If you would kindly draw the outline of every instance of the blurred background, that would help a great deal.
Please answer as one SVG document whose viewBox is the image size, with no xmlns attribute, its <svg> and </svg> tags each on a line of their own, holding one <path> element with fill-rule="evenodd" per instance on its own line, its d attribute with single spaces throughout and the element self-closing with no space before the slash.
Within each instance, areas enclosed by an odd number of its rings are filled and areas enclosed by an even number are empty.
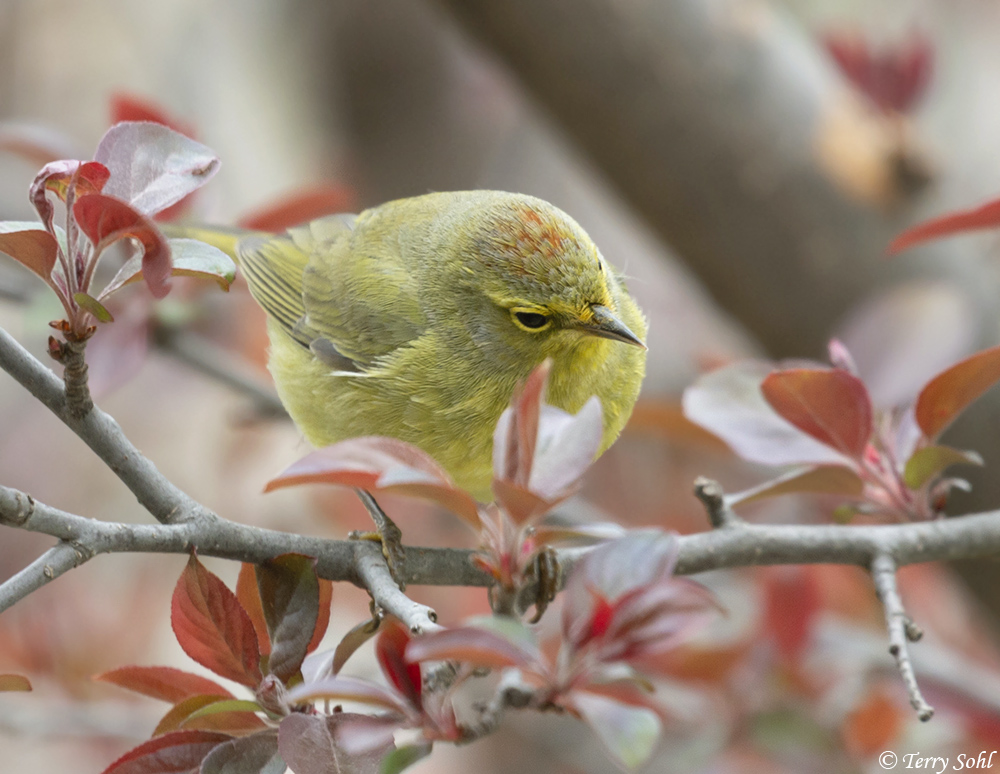
<svg viewBox="0 0 1000 774">
<path fill-rule="evenodd" d="M 912 392 L 941 368 L 1000 339 L 996 235 L 957 237 L 887 260 L 890 237 L 918 220 L 1000 196 L 999 1 L 953 0 L 363 0 L 4 0 L 0 10 L 0 219 L 35 219 L 25 193 L 36 171 L 49 158 L 88 158 L 111 122 L 152 110 L 212 148 L 222 159 L 221 173 L 189 203 L 188 217 L 225 224 L 274 213 L 277 206 L 307 217 L 319 206 L 353 210 L 434 190 L 496 188 L 537 195 L 569 212 L 628 276 L 630 289 L 650 319 L 648 375 L 635 417 L 619 443 L 593 467 L 578 513 L 690 532 L 708 527 L 690 490 L 695 475 L 710 475 L 732 491 L 767 478 L 681 417 L 679 394 L 701 372 L 743 357 L 824 357 L 829 337 L 845 338 L 865 375 L 892 394 Z M 929 725 L 917 722 L 887 650 L 882 613 L 865 573 L 849 567 L 795 567 L 715 574 L 699 578 L 718 593 L 729 614 L 669 659 L 673 678 L 660 687 L 676 719 L 648 770 L 732 772 L 877 771 L 882 750 L 952 757 L 1000 745 L 1000 568 L 990 561 L 954 567 L 918 566 L 900 572 L 903 601 L 928 635 L 912 649 L 921 686 L 939 713 Z M 308 450 L 295 428 L 267 410 L 266 340 L 260 314 L 239 283 L 230 294 L 180 281 L 167 301 L 154 307 L 138 286 L 88 349 L 98 402 L 167 476 L 197 499 L 231 520 L 335 537 L 366 524 L 364 511 L 345 493 L 317 486 L 261 495 L 264 483 Z M 129 663 L 170 664 L 198 671 L 177 647 L 169 628 L 169 598 L 184 558 L 112 556 L 75 570 L 0 617 L 0 670 L 28 674 L 36 692 L 0 696 L 0 753 L 9 771 L 97 771 L 149 734 L 167 707 L 90 680 L 91 675 Z M 142 521 L 149 518 L 86 447 L 11 380 L 0 374 L 0 481 L 54 506 L 102 520 Z M 413 771 L 603 772 L 613 765 L 583 726 L 563 717 L 510 715 L 500 733 L 468 748 L 439 748 Z M 1000 396 L 991 393 L 949 431 L 949 440 L 986 457 L 971 492 L 950 504 L 955 513 L 995 508 L 1000 499 Z M 58 306 L 33 279 L 0 257 L 0 324 L 41 357 Z M 472 536 L 452 517 L 406 501 L 386 500 L 410 544 L 471 546 Z M 412 588 L 448 624 L 487 609 L 483 590 Z M 0 576 L 10 576 L 49 545 L 41 537 L 5 531 L 0 547 Z M 822 502 L 785 498 L 747 514 L 765 521 L 828 521 Z M 336 588 L 329 645 L 367 614 L 367 597 L 355 588 Z M 373 661 L 361 653 L 346 671 L 374 675 Z M 238 567 L 209 561 L 211 569 L 233 582 Z"/>
</svg>

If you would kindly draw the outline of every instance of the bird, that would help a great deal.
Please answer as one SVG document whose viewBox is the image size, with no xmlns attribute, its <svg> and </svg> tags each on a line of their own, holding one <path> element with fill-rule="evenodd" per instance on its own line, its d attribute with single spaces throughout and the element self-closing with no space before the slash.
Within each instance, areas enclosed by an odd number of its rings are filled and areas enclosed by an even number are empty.
<svg viewBox="0 0 1000 774">
<path fill-rule="evenodd" d="M 270 345 L 269 366 L 281 401 L 307 440 L 318 448 L 358 436 L 388 435 L 419 447 L 441 464 L 456 484 L 486 503 L 490 498 L 493 432 L 499 417 L 533 369 L 547 359 L 552 361 L 546 401 L 573 414 L 596 394 L 602 405 L 603 434 L 599 454 L 612 444 L 624 426 L 638 396 L 645 369 L 647 323 L 618 272 L 574 219 L 547 201 L 524 194 L 481 190 L 432 193 L 391 201 L 353 215 L 328 215 L 278 234 L 183 228 L 184 233 L 224 249 L 236 260 L 256 301 L 266 312 Z"/>
</svg>

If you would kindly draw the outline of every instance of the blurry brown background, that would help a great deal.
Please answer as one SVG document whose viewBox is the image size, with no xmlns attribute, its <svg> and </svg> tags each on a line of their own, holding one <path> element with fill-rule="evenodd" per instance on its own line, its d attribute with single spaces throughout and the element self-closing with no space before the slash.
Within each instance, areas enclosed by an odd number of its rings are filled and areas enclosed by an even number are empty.
<svg viewBox="0 0 1000 774">
<path fill-rule="evenodd" d="M 0 120 L 49 128 L 66 152 L 87 159 L 109 122 L 109 99 L 120 91 L 147 98 L 187 123 L 223 160 L 222 170 L 196 201 L 199 219 L 226 223 L 303 185 L 329 181 L 349 188 L 358 208 L 438 189 L 497 188 L 535 194 L 566 210 L 589 231 L 605 255 L 631 277 L 630 288 L 650 318 L 650 365 L 641 420 L 595 469 L 588 492 L 593 503 L 627 524 L 656 524 L 686 531 L 703 528 L 689 485 L 697 474 L 717 476 L 731 490 L 763 478 L 678 424 L 674 405 L 684 387 L 703 369 L 746 355 L 823 358 L 826 340 L 853 314 L 894 291 L 921 324 L 917 350 L 926 351 L 935 369 L 999 338 L 995 236 L 961 237 L 887 261 L 882 252 L 891 236 L 913 221 L 1000 195 L 999 3 L 989 0 L 886 0 L 849 2 L 725 0 L 316 0 L 8 0 L 0 5 Z M 177 557 L 97 558 L 0 618 L 0 669 L 31 674 L 37 693 L 0 698 L 0 755 L 9 771 L 97 771 L 151 730 L 162 708 L 89 683 L 88 675 L 129 662 L 190 666 L 169 634 L 169 594 L 183 561 Z M 153 353 L 136 376 L 99 400 L 143 451 L 181 487 L 229 519 L 336 536 L 364 522 L 358 506 L 337 492 L 303 490 L 260 496 L 262 484 L 306 449 L 292 426 L 256 417 L 249 400 L 164 353 Z M 681 726 L 652 770 L 772 771 L 822 769 L 832 743 L 838 770 L 864 770 L 865 759 L 842 733 L 845 701 L 823 691 L 783 692 L 770 685 L 738 712 L 718 706 L 727 693 L 675 689 Z M 0 480 L 54 506 L 109 521 L 144 519 L 132 499 L 84 446 L 11 381 L 0 375 Z M 934 78 L 915 112 L 889 122 L 852 89 L 821 46 L 823 33 L 858 28 L 877 49 L 919 30 L 933 48 Z M 469 748 L 440 750 L 413 771 L 608 771 L 611 765 L 582 729 L 561 718 L 515 717 L 499 736 Z M 984 666 L 995 665 L 987 634 L 1000 607 L 996 567 L 983 563 L 962 569 L 980 599 L 970 603 L 947 575 L 925 582 L 956 607 L 950 642 L 917 646 L 949 680 L 968 666 L 973 641 Z M 829 618 L 814 644 L 821 671 L 873 685 L 887 662 L 875 618 L 865 641 L 827 609 Z M 954 430 L 955 443 L 982 451 L 988 465 L 957 510 L 991 508 L 1000 500 L 1000 402 L 984 399 Z M 259 317 L 235 294 L 206 294 L 203 324 L 265 377 Z M 719 649 L 747 635 L 761 606 L 756 576 L 733 574 L 708 580 L 736 612 L 711 635 Z M 745 724 L 776 705 L 822 729 L 822 745 L 788 719 L 795 741 L 783 755 L 748 745 Z M 0 324 L 41 354 L 54 308 L 41 298 L 24 303 L 0 299 Z M 38 165 L 10 153 L 0 156 L 0 219 L 32 219 L 25 193 Z M 947 715 L 931 730 L 916 727 L 891 676 L 883 690 L 901 710 L 899 737 L 927 749 L 963 738 Z M 401 524 L 411 543 L 470 543 L 449 518 L 423 510 Z M 446 623 L 484 607 L 482 592 L 422 589 L 415 592 L 438 606 Z M 38 537 L 3 533 L 0 574 L 12 574 L 48 543 Z M 334 627 L 342 633 L 365 614 L 363 593 L 337 591 Z M 889 343 L 917 326 L 907 317 L 863 330 L 857 348 L 881 332 Z M 816 518 L 784 501 L 759 518 Z M 0 260 L 0 284 L 20 290 L 34 287 Z M 848 640 L 861 652 L 840 671 L 829 660 Z M 748 666 L 726 688 L 770 680 Z M 218 562 L 211 567 L 232 581 L 236 568 Z"/>
</svg>

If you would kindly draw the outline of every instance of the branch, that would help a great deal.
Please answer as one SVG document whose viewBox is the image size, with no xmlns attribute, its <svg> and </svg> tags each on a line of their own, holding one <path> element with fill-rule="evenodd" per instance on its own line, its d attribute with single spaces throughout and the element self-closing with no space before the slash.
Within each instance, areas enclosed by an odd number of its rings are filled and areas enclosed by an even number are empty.
<svg viewBox="0 0 1000 774">
<path fill-rule="evenodd" d="M 871 572 L 876 589 L 884 608 L 889 636 L 889 652 L 895 658 L 898 669 L 909 694 L 911 706 L 916 710 L 921 721 L 928 721 L 933 717 L 934 711 L 924 698 L 918 686 L 908 649 L 908 642 L 918 640 L 921 634 L 905 611 L 897 589 L 896 576 L 896 566 L 891 556 L 879 554 L 872 563 Z"/>
<path fill-rule="evenodd" d="M 179 489 L 161 474 L 152 462 L 145 458 L 128 440 L 115 420 L 96 407 L 81 417 L 75 416 L 67 402 L 64 384 L 56 375 L 33 356 L 0 327 L 0 366 L 48 408 L 83 440 L 108 466 L 135 495 L 137 499 L 158 521 L 167 524 L 201 515 L 208 516 L 210 512 Z"/>
<path fill-rule="evenodd" d="M 367 589 L 376 605 L 397 618 L 408 627 L 412 634 L 419 635 L 442 629 L 437 623 L 437 614 L 433 609 L 409 599 L 399 588 L 388 567 L 379 547 L 372 541 L 352 541 L 357 547 L 355 554 L 355 565 L 357 573 L 355 584 Z"/>
</svg>

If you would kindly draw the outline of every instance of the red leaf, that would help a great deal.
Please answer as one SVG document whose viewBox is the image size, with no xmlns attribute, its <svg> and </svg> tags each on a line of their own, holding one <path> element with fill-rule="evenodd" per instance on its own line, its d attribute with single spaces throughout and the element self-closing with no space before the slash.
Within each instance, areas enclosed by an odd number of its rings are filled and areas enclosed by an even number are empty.
<svg viewBox="0 0 1000 774">
<path fill-rule="evenodd" d="M 170 667 L 126 666 L 93 676 L 94 680 L 110 683 L 141 694 L 175 704 L 191 696 L 205 694 L 232 697 L 230 692 L 211 680 L 194 674 Z"/>
<path fill-rule="evenodd" d="M 890 244 L 887 250 L 891 254 L 895 254 L 921 243 L 938 238 L 958 234 L 963 232 L 996 227 L 1000 226 L 1000 199 L 996 199 L 972 209 L 953 212 L 921 223 L 899 234 Z"/>
<path fill-rule="evenodd" d="M 315 559 L 297 554 L 284 554 L 254 567 L 263 612 L 272 644 L 268 668 L 269 672 L 287 683 L 300 669 L 318 620 L 319 607 L 319 585 L 315 570 Z"/>
<path fill-rule="evenodd" d="M 921 429 L 930 440 L 935 440 L 952 422 L 962 412 L 1000 379 L 1000 345 L 977 353 L 937 375 L 920 392 L 916 405 L 916 420 Z"/>
<path fill-rule="evenodd" d="M 337 675 L 349 658 L 365 643 L 377 634 L 381 621 L 377 618 L 371 618 L 357 624 L 348 631 L 337 645 L 324 671 L 328 674 Z M 315 680 L 323 672 L 318 672 L 313 679 Z"/>
<path fill-rule="evenodd" d="M 394 748 L 393 737 L 394 726 L 371 717 L 348 713 L 337 713 L 326 716 L 311 716 L 300 713 L 294 713 L 282 719 L 278 731 L 278 745 L 283 760 L 297 774 L 330 774 L 341 772 L 355 774 L 377 774 L 380 770 L 380 760 Z M 364 751 L 350 752 L 345 749 L 358 733 L 366 735 Z"/>
<path fill-rule="evenodd" d="M 154 737 L 179 730 L 186 719 L 194 712 L 228 697 L 220 694 L 199 694 L 187 697 L 175 704 L 160 720 L 153 732 Z M 219 731 L 228 733 L 231 729 L 200 729 L 207 730 Z"/>
<path fill-rule="evenodd" d="M 51 232 L 54 209 L 47 197 L 48 190 L 54 192 L 61 201 L 66 202 L 71 199 L 79 199 L 89 194 L 101 193 L 111 173 L 104 165 L 98 162 L 83 162 L 75 160 L 61 160 L 48 163 L 39 171 L 29 189 L 29 199 L 38 213 L 46 230 Z"/>
<path fill-rule="evenodd" d="M 352 190 L 344 186 L 325 184 L 319 184 L 309 187 L 304 187 L 240 218 L 236 224 L 241 228 L 259 231 L 280 232 L 290 227 L 327 215 L 353 211 L 356 197 Z"/>
<path fill-rule="evenodd" d="M 313 652 L 319 646 L 325 635 L 329 625 L 331 611 L 333 586 L 331 581 L 323 578 L 319 578 L 319 607 L 317 621 L 310 641 L 307 647 L 307 653 Z"/>
<path fill-rule="evenodd" d="M 215 747 L 232 739 L 229 735 L 213 732 L 193 730 L 194 731 L 179 731 L 152 739 L 130 750 L 109 766 L 102 774 L 196 774 L 203 760 Z"/>
<path fill-rule="evenodd" d="M 546 360 L 532 371 L 525 383 L 513 396 L 511 405 L 500 417 L 494 435 L 493 465 L 495 478 L 511 482 L 527 489 L 530 479 L 538 433 L 539 416 L 543 402 L 548 378 L 551 368 L 551 361 Z"/>
<path fill-rule="evenodd" d="M 417 708 L 421 707 L 422 681 L 420 663 L 411 663 L 406 660 L 406 649 L 412 638 L 408 631 L 397 619 L 387 618 L 383 622 L 375 644 L 376 655 L 383 672 L 393 686 L 403 694 Z"/>
<path fill-rule="evenodd" d="M 287 701 L 291 704 L 296 704 L 324 700 L 357 702 L 390 710 L 402 716 L 412 712 L 405 699 L 397 693 L 374 683 L 356 679 L 339 677 L 330 677 L 311 683 L 302 683 L 288 690 Z"/>
<path fill-rule="evenodd" d="M 5 253 L 29 269 L 51 286 L 53 285 L 51 275 L 57 259 L 58 246 L 54 237 L 46 231 L 38 230 L 28 230 L 5 233 L 0 233 L 0 252 Z"/>
<path fill-rule="evenodd" d="M 839 369 L 792 369 L 773 372 L 765 378 L 761 385 L 762 393 L 778 414 L 809 435 L 853 459 L 861 458 L 873 432 L 873 411 L 870 398 L 864 384 L 856 376 Z"/>
<path fill-rule="evenodd" d="M 420 449 L 395 438 L 370 436 L 346 440 L 316 451 L 299 460 L 266 485 L 265 491 L 308 483 L 327 483 L 361 488 L 374 493 L 381 491 L 420 497 L 434 501 L 478 527 L 478 507 L 471 495 L 455 486 L 446 473 L 431 457 Z"/>
<path fill-rule="evenodd" d="M 110 107 L 111 125 L 126 121 L 137 122 L 151 122 L 163 125 L 191 138 L 195 135 L 193 127 L 167 114 L 158 104 L 135 95 L 122 92 L 118 92 L 111 95 L 110 100 Z"/>
<path fill-rule="evenodd" d="M 169 247 L 163 235 L 150 220 L 126 202 L 103 194 L 94 194 L 77 200 L 73 207 L 73 215 L 82 230 L 95 246 L 95 250 L 98 254 L 107 246 L 123 238 L 136 239 L 143 248 L 142 268 L 143 276 L 154 297 L 163 298 L 169 290 L 169 279 L 172 267 Z"/>
<path fill-rule="evenodd" d="M 220 744 L 204 759 L 199 774 L 275 774 L 285 771 L 286 766 L 279 753 L 278 746 L 278 729 L 267 729 L 254 734 Z"/>
<path fill-rule="evenodd" d="M 254 689 L 263 677 L 259 666 L 260 658 L 255 631 L 247 614 L 234 595 L 219 578 L 205 569 L 193 554 L 174 591 L 171 608 L 171 624 L 178 641 L 186 653 L 200 664 L 222 676 Z"/>
<path fill-rule="evenodd" d="M 259 653 L 263 656 L 269 655 L 271 651 L 271 644 L 258 589 L 254 565 L 243 562 L 237 579 L 236 592 L 238 601 L 247 613 L 252 623 L 257 636 Z"/>
<path fill-rule="evenodd" d="M 827 465 L 795 469 L 779 477 L 744 491 L 727 496 L 727 502 L 732 506 L 752 502 L 769 497 L 800 493 L 841 495 L 849 497 L 860 497 L 863 491 L 864 484 L 856 472 L 846 466 Z"/>
<path fill-rule="evenodd" d="M 775 568 L 762 568 L 765 598 L 763 625 L 764 633 L 773 639 L 780 654 L 790 661 L 797 661 L 808 644 L 814 620 L 820 611 L 822 598 L 816 574 L 808 568 L 790 566 Z"/>
<path fill-rule="evenodd" d="M 457 627 L 431 633 L 411 640 L 406 648 L 405 656 L 408 661 L 415 662 L 446 660 L 459 661 L 473 666 L 499 669 L 515 666 L 526 666 L 536 654 L 527 653 L 508 639 L 497 632 L 475 627 Z"/>
</svg>

